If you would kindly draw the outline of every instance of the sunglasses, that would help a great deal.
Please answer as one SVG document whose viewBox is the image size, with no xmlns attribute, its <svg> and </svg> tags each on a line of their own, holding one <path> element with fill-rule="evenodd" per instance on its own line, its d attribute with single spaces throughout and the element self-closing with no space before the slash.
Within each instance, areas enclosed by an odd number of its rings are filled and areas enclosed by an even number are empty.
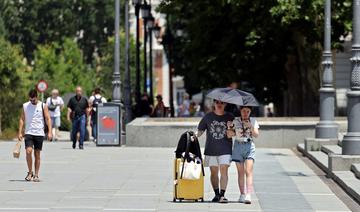
<svg viewBox="0 0 360 212">
<path fill-rule="evenodd" d="M 224 102 L 220 102 L 222 101 L 215 100 L 214 102 L 217 104 L 222 104 L 222 105 L 226 103 Z"/>
</svg>

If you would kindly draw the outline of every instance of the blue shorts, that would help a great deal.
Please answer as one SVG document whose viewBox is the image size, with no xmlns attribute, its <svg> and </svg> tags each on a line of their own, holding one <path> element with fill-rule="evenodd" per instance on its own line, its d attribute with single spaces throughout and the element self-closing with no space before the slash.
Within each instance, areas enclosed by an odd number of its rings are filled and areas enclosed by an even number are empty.
<svg viewBox="0 0 360 212">
<path fill-rule="evenodd" d="M 60 127 L 61 123 L 61 118 L 59 117 L 51 117 L 52 128 L 56 128 Z"/>
<path fill-rule="evenodd" d="M 234 141 L 234 144 L 232 154 L 232 161 L 239 162 L 243 163 L 246 159 L 247 160 L 251 159 L 255 161 L 255 146 L 254 142 L 242 142 Z"/>
</svg>

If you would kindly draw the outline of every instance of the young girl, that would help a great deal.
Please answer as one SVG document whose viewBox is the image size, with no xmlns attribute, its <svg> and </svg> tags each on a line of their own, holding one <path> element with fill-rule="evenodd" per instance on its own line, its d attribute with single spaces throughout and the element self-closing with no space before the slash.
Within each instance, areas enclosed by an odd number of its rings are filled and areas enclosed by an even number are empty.
<svg viewBox="0 0 360 212">
<path fill-rule="evenodd" d="M 228 127 L 227 136 L 232 138 L 234 142 L 233 150 L 232 155 L 232 161 L 235 161 L 238 173 L 238 183 L 241 195 L 240 194 L 239 202 L 249 204 L 251 204 L 251 194 L 253 191 L 253 165 L 255 158 L 255 145 L 253 139 L 259 136 L 259 127 L 258 123 L 255 118 L 250 117 L 251 111 L 251 107 L 243 106 L 240 109 L 240 113 L 241 117 L 236 117 L 233 122 L 228 122 L 227 125 Z"/>
</svg>

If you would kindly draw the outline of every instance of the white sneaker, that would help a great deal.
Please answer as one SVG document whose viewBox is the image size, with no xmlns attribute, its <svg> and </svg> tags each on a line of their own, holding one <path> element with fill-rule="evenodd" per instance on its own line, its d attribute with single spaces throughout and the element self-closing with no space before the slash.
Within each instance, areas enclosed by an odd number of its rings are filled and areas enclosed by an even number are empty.
<svg viewBox="0 0 360 212">
<path fill-rule="evenodd" d="M 246 194 L 244 203 L 247 204 L 251 204 L 251 195 L 250 194 Z"/>
<path fill-rule="evenodd" d="M 245 194 L 241 194 L 239 200 L 240 203 L 244 203 L 245 201 Z"/>
</svg>

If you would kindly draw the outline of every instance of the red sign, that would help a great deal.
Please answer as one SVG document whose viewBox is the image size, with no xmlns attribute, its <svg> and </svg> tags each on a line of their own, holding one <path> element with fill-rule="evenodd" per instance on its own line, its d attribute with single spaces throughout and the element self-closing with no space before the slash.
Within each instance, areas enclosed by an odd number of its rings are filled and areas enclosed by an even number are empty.
<svg viewBox="0 0 360 212">
<path fill-rule="evenodd" d="M 102 118 L 102 123 L 105 129 L 115 129 L 116 125 L 116 122 L 110 117 L 105 116 L 105 117 Z"/>
<path fill-rule="evenodd" d="M 40 80 L 37 85 L 36 87 L 39 92 L 41 92 L 41 93 L 46 91 L 48 87 L 48 85 L 46 81 L 44 80 Z"/>
</svg>

